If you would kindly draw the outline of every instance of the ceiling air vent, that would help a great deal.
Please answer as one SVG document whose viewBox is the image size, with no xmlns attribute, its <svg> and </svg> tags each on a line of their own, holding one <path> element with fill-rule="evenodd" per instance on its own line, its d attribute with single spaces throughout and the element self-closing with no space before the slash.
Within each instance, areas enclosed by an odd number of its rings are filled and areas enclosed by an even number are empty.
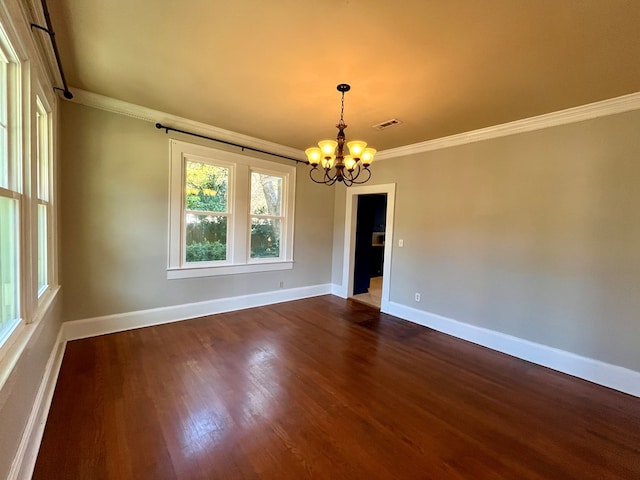
<svg viewBox="0 0 640 480">
<path fill-rule="evenodd" d="M 372 127 L 378 130 L 383 130 L 402 123 L 402 122 L 396 119 L 391 119 L 375 125 Z"/>
</svg>

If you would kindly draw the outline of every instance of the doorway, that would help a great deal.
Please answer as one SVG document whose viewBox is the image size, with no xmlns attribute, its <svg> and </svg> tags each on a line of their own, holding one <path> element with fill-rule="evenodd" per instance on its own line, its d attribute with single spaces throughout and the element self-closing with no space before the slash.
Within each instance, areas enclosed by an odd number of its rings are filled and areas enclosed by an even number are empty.
<svg viewBox="0 0 640 480">
<path fill-rule="evenodd" d="M 344 298 L 354 297 L 356 252 L 356 233 L 358 205 L 359 197 L 373 195 L 381 195 L 386 198 L 386 211 L 384 217 L 384 228 L 383 232 L 379 228 L 375 231 L 371 230 L 368 239 L 370 249 L 372 249 L 374 241 L 373 234 L 385 233 L 383 238 L 379 234 L 376 239 L 381 246 L 377 248 L 382 257 L 380 262 L 382 273 L 379 277 L 381 284 L 381 289 L 379 307 L 382 312 L 387 312 L 389 308 L 389 296 L 391 277 L 391 263 L 393 240 L 393 231 L 395 200 L 395 183 L 387 184 L 356 186 L 347 189 L 346 198 L 343 259 L 342 266 L 342 284 L 337 293 Z M 370 287 L 371 289 L 371 276 L 369 276 Z M 375 227 L 375 215 L 373 224 Z M 365 241 L 363 236 L 363 246 Z"/>
<path fill-rule="evenodd" d="M 387 194 L 364 194 L 357 197 L 353 284 L 353 299 L 366 303 L 377 308 L 381 306 L 386 225 Z"/>
</svg>

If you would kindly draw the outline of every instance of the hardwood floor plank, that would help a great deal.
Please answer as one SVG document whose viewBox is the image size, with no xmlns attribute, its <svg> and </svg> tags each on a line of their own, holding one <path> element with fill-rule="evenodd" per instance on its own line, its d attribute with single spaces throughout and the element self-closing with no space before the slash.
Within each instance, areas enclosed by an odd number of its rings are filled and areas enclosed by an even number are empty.
<svg viewBox="0 0 640 480">
<path fill-rule="evenodd" d="M 640 400 L 380 313 L 367 305 L 325 296 L 70 342 L 67 347 L 34 473 L 34 479 L 346 479 L 640 479 Z"/>
</svg>

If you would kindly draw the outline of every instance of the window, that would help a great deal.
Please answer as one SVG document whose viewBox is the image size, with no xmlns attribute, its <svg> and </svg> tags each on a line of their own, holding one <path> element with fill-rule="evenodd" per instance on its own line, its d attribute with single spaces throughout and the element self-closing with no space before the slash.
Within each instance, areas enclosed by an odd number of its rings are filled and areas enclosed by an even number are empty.
<svg viewBox="0 0 640 480">
<path fill-rule="evenodd" d="M 24 343 L 15 341 L 31 331 L 27 326 L 44 316 L 58 292 L 55 251 L 56 242 L 53 137 L 55 96 L 46 78 L 38 68 L 30 68 L 29 58 L 36 58 L 36 53 L 19 40 L 19 33 L 0 24 L 0 376 L 5 373 L 6 359 L 16 359 L 16 355 L 7 355 L 14 347 L 23 349 Z"/>
<path fill-rule="evenodd" d="M 181 278 L 287 269 L 293 268 L 293 208 L 295 177 L 295 167 L 288 165 L 265 161 L 197 145 L 171 140 L 171 168 L 168 278 Z"/>
<path fill-rule="evenodd" d="M 251 228 L 250 257 L 254 259 L 259 258 L 280 258 L 280 249 L 282 224 L 285 219 L 283 215 L 282 198 L 283 177 L 265 172 L 251 171 L 251 189 L 250 212 Z"/>
<path fill-rule="evenodd" d="M 20 155 L 17 154 L 18 142 L 12 137 L 17 128 L 11 121 L 18 116 L 13 114 L 17 107 L 17 84 L 16 65 L 9 61 L 9 53 L 3 38 L 0 36 L 0 345 L 3 344 L 20 322 L 20 278 L 19 274 L 20 216 L 22 196 Z"/>
<path fill-rule="evenodd" d="M 229 182 L 232 177 L 231 173 L 232 167 L 192 161 L 185 161 L 185 232 L 186 236 L 185 247 L 185 259 L 186 263 L 227 261 L 229 213 Z"/>
<path fill-rule="evenodd" d="M 36 174 L 37 208 L 37 277 L 37 292 L 39 297 L 48 289 L 50 278 L 51 247 L 52 241 L 50 214 L 51 216 L 50 193 L 51 187 L 50 183 L 51 177 L 50 132 L 50 115 L 40 98 L 36 96 L 36 148 L 35 152 Z"/>
</svg>

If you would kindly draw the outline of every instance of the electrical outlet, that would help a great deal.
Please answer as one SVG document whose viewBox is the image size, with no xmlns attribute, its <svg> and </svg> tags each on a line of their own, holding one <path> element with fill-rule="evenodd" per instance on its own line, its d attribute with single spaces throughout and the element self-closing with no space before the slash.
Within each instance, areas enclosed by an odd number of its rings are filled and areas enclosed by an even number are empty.
<svg viewBox="0 0 640 480">
<path fill-rule="evenodd" d="M 404 245 L 404 241 L 403 239 L 399 239 L 398 242 L 398 247 L 402 248 Z"/>
<path fill-rule="evenodd" d="M 279 287 L 281 290 L 284 286 L 284 281 L 281 280 L 279 283 Z"/>
<path fill-rule="evenodd" d="M 415 293 L 415 300 L 416 302 L 420 302 L 421 296 L 421 294 L 419 293 Z"/>
</svg>

